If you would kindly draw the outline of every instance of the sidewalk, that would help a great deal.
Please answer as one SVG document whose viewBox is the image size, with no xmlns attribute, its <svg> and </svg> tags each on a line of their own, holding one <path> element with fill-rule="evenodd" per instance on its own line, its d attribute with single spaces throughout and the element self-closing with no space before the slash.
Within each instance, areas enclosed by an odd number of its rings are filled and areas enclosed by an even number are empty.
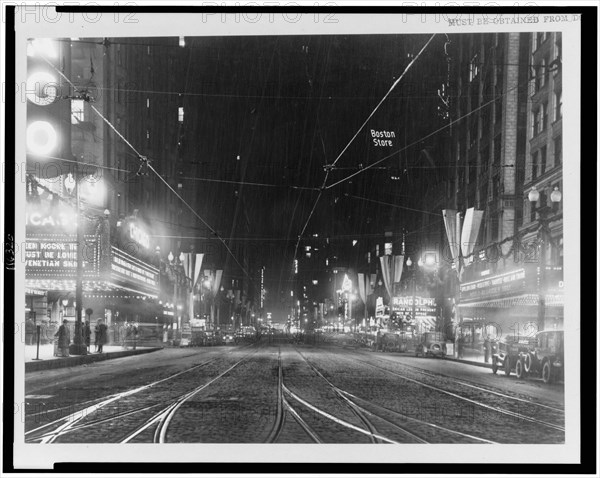
<svg viewBox="0 0 600 478">
<path fill-rule="evenodd" d="M 81 356 L 57 357 L 53 355 L 54 351 L 54 344 L 44 344 L 39 347 L 39 360 L 35 360 L 38 348 L 34 345 L 25 345 L 25 373 L 29 372 L 82 365 L 99 361 L 147 353 L 163 349 L 160 347 L 146 347 L 138 346 L 134 351 L 130 346 L 126 351 L 121 345 L 104 345 L 102 354 L 94 352 L 95 348 L 94 344 L 90 348 L 92 352 Z"/>
</svg>

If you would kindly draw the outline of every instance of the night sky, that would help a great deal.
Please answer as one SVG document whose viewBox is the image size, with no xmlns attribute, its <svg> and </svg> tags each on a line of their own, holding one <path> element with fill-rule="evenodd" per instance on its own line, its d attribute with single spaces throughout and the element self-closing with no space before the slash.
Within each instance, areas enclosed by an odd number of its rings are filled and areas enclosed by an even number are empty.
<svg viewBox="0 0 600 478">
<path fill-rule="evenodd" d="M 324 166 L 334 161 L 410 62 L 428 40 L 430 35 L 367 35 L 359 36 L 186 37 L 186 57 L 174 74 L 181 89 L 185 114 L 183 146 L 184 161 L 178 174 L 191 179 L 190 170 L 200 178 L 263 183 L 268 187 L 183 180 L 197 190 L 194 208 L 231 244 L 241 238 L 252 238 L 252 250 L 263 254 L 257 260 L 267 266 L 267 290 L 283 290 L 288 280 L 297 238 L 306 223 L 325 178 Z M 418 215 L 355 197 L 419 208 L 423 191 L 431 177 L 433 164 L 424 164 L 423 150 L 427 149 L 431 161 L 444 161 L 436 135 L 424 142 L 416 141 L 444 124 L 436 112 L 439 102 L 437 91 L 446 77 L 448 67 L 444 50 L 446 35 L 437 35 L 337 162 L 327 181 L 329 185 L 386 156 L 392 156 L 373 169 L 323 192 L 303 237 L 317 233 L 322 237 L 347 237 L 347 241 L 412 226 Z M 391 146 L 374 146 L 370 129 L 395 132 Z M 239 199 L 246 203 L 250 231 L 244 231 Z M 187 234 L 204 229 L 190 217 Z"/>
</svg>

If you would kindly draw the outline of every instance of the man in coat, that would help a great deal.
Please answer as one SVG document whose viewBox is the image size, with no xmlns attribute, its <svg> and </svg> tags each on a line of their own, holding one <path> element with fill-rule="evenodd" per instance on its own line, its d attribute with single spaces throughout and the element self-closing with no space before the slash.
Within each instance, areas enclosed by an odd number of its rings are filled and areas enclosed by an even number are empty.
<svg viewBox="0 0 600 478">
<path fill-rule="evenodd" d="M 58 348 L 60 349 L 61 355 L 65 357 L 69 356 L 70 335 L 70 331 L 68 327 L 68 322 L 65 318 L 62 325 L 59 328 L 54 337 L 58 337 Z"/>
<path fill-rule="evenodd" d="M 88 319 L 88 321 L 86 321 L 84 326 L 83 329 L 83 335 L 85 344 L 88 352 L 90 352 L 91 332 L 90 324 Z"/>
<path fill-rule="evenodd" d="M 96 338 L 97 352 L 102 354 L 103 350 L 103 346 L 107 341 L 107 326 L 104 324 L 102 319 L 98 319 L 97 324 L 95 328 Z"/>
</svg>

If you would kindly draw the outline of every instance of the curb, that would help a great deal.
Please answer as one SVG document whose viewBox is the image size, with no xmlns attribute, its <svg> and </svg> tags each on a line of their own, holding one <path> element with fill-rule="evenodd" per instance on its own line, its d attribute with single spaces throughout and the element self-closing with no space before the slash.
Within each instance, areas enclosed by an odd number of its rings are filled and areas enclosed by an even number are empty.
<svg viewBox="0 0 600 478">
<path fill-rule="evenodd" d="M 82 356 L 64 357 L 66 358 L 26 362 L 25 365 L 25 373 L 46 370 L 76 366 L 101 361 L 124 357 L 143 354 L 162 350 L 162 346 L 155 348 L 134 350 L 128 350 L 113 352 L 91 354 Z"/>
<path fill-rule="evenodd" d="M 475 361 L 466 360 L 449 358 L 445 358 L 445 360 L 459 363 L 463 363 L 469 365 L 477 366 L 490 369 L 492 368 L 490 363 L 479 362 Z"/>
</svg>

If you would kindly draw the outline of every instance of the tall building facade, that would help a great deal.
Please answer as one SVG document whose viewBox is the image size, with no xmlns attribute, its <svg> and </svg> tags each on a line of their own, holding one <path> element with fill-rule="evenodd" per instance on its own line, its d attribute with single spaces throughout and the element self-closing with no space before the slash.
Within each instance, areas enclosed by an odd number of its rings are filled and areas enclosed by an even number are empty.
<svg viewBox="0 0 600 478">
<path fill-rule="evenodd" d="M 482 213 L 481 222 L 469 237 L 476 238 L 475 244 L 461 244 L 460 268 L 454 322 L 465 341 L 465 353 L 482 354 L 487 339 L 499 339 L 508 335 L 526 336 L 548 325 L 540 321 L 540 315 L 548 312 L 556 325 L 562 322 L 554 301 L 560 301 L 558 295 L 545 302 L 546 281 L 556 281 L 561 267 L 562 226 L 558 214 L 561 206 L 556 202 L 549 222 L 552 247 L 540 249 L 540 232 L 547 219 L 539 220 L 539 207 L 549 203 L 554 188 L 560 190 L 562 142 L 561 137 L 560 38 L 553 34 L 497 33 L 462 36 L 457 39 L 455 70 L 453 76 L 455 87 L 454 118 L 458 123 L 453 127 L 452 160 L 455 167 L 454 194 L 446 208 L 460 212 L 464 221 L 466 209 L 472 208 Z M 537 206 L 530 201 L 530 191 L 539 187 L 540 197 Z M 547 258 L 543 266 L 538 259 L 538 250 L 546 250 Z"/>
</svg>

